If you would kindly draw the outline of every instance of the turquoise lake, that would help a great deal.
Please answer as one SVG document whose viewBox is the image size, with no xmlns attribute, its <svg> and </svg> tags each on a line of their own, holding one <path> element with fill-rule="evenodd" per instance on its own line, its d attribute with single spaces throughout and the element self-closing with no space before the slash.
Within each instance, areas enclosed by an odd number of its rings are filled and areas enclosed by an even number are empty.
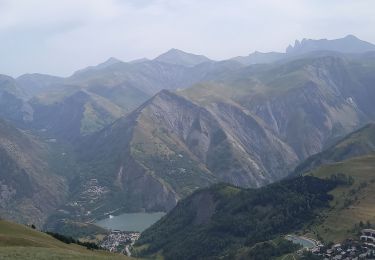
<svg viewBox="0 0 375 260">
<path fill-rule="evenodd" d="M 135 231 L 142 232 L 156 222 L 166 214 L 162 212 L 158 212 L 156 213 L 126 213 L 101 220 L 95 223 L 97 225 L 104 228 L 113 230 L 130 231 Z"/>
<path fill-rule="evenodd" d="M 286 235 L 286 239 L 296 244 L 300 244 L 301 245 L 305 248 L 311 248 L 315 247 L 315 243 L 311 240 L 301 237 L 292 235 L 288 235 L 287 237 Z"/>
</svg>

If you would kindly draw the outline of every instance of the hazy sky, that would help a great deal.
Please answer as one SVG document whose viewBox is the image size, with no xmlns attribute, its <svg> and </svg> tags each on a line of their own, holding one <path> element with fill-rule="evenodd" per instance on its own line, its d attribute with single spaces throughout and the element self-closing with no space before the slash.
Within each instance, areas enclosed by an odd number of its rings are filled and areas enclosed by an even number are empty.
<svg viewBox="0 0 375 260">
<path fill-rule="evenodd" d="M 214 59 L 225 59 L 233 56 L 246 55 L 256 50 L 263 51 L 284 51 L 286 46 L 296 39 L 309 38 L 339 38 L 351 33 L 364 40 L 375 42 L 375 0 L 187 0 L 0 0 L 0 73 L 15 76 L 25 73 L 38 72 L 65 76 L 80 68 L 99 63 L 112 56 L 126 61 L 143 57 L 152 58 L 172 47 L 199 54 L 203 54 Z"/>
</svg>

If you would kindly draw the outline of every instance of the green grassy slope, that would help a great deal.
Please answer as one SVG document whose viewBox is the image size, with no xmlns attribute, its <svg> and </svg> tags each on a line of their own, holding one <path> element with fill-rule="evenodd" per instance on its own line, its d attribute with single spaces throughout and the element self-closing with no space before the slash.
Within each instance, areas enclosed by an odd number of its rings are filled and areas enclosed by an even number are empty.
<svg viewBox="0 0 375 260">
<path fill-rule="evenodd" d="M 66 244 L 44 233 L 36 231 L 30 228 L 24 226 L 1 220 L 0 223 L 0 259 L 99 259 L 131 259 L 124 256 L 118 255 L 103 251 L 91 251 L 81 246 L 70 244 Z"/>
<path fill-rule="evenodd" d="M 368 221 L 373 224 L 375 223 L 375 154 L 369 155 L 355 158 L 341 162 L 322 166 L 308 174 L 321 178 L 330 178 L 333 174 L 341 173 L 352 177 L 354 181 L 353 185 L 341 186 L 335 189 L 330 193 L 335 197 L 330 203 L 330 209 L 322 212 L 320 219 L 315 222 L 307 231 L 312 235 L 321 237 L 325 241 L 333 241 L 337 242 L 349 237 L 357 237 L 358 228 L 359 222 L 367 223 Z"/>
<path fill-rule="evenodd" d="M 329 209 L 321 212 L 320 216 L 313 225 L 306 230 L 310 235 L 323 239 L 325 241 L 333 241 L 337 242 L 349 237 L 358 237 L 359 223 L 375 223 L 375 195 L 373 191 L 375 190 L 375 124 L 370 124 L 350 134 L 326 150 L 307 159 L 306 161 L 296 168 L 294 174 L 299 174 L 303 173 L 321 178 L 331 178 L 340 174 L 353 180 L 351 185 L 344 185 L 334 189 L 331 193 L 334 197 Z"/>
</svg>

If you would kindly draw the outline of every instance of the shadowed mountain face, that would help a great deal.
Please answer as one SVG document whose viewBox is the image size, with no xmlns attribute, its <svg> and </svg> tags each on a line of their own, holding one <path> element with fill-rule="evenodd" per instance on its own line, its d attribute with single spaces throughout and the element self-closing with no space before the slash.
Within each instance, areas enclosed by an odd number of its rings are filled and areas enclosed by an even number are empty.
<svg viewBox="0 0 375 260">
<path fill-rule="evenodd" d="M 13 127 L 4 121 L 0 119 L 0 213 L 2 217 L 7 218 L 15 219 L 20 222 L 33 223 L 37 225 L 42 225 L 47 217 L 65 200 L 68 190 L 67 184 L 63 178 L 55 174 L 50 164 L 48 163 L 50 154 L 48 146 L 37 139 Z"/>
<path fill-rule="evenodd" d="M 42 74 L 24 74 L 16 79 L 17 86 L 25 93 L 28 98 L 30 98 L 44 93 L 45 92 L 54 90 L 60 87 L 61 83 L 63 82 L 63 78 L 48 75 Z"/>
<path fill-rule="evenodd" d="M 0 116 L 4 118 L 8 118 L 8 119 L 13 121 L 18 124 L 19 124 L 25 121 L 31 121 L 33 117 L 33 111 L 31 107 L 25 100 L 25 96 L 21 89 L 17 87 L 16 81 L 12 78 L 4 75 L 0 75 Z"/>
<path fill-rule="evenodd" d="M 83 91 L 78 91 L 58 102 L 50 104 L 48 103 L 44 103 L 37 99 L 31 101 L 34 111 L 34 118 L 31 124 L 33 128 L 47 133 L 52 137 L 57 138 L 61 138 L 65 140 L 74 140 L 89 133 L 99 130 L 124 114 L 122 108 L 102 97 L 93 93 L 82 90 Z"/>
</svg>

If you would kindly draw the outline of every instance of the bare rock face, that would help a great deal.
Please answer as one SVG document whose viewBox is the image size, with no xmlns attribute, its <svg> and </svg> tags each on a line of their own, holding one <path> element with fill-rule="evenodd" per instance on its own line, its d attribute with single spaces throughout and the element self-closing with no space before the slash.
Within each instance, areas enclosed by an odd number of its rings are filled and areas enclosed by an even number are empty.
<svg viewBox="0 0 375 260">
<path fill-rule="evenodd" d="M 224 103 L 217 103 L 210 106 L 210 111 L 215 114 L 228 138 L 235 155 L 237 155 L 242 165 L 238 180 L 235 180 L 237 172 L 227 173 L 226 176 L 230 183 L 240 186 L 260 186 L 276 180 L 285 176 L 290 169 L 296 164 L 298 160 L 297 156 L 291 147 L 274 134 L 263 122 L 244 109 L 237 106 Z"/>
<path fill-rule="evenodd" d="M 234 105 L 222 103 L 216 103 L 206 108 L 197 105 L 183 98 L 164 90 L 158 95 L 144 108 L 140 121 L 148 122 L 151 128 L 146 128 L 151 132 L 161 125 L 173 143 L 179 143 L 186 152 L 191 155 L 191 159 L 203 165 L 209 171 L 220 180 L 226 181 L 239 186 L 260 186 L 282 177 L 297 163 L 297 157 L 291 148 L 276 136 L 253 117 Z"/>
<path fill-rule="evenodd" d="M 361 85 L 351 74 L 345 61 L 339 58 L 329 57 L 314 60 L 311 64 L 304 66 L 305 80 L 296 88 L 292 88 L 284 93 L 270 97 L 258 96 L 254 96 L 246 105 L 253 113 L 264 121 L 272 130 L 277 135 L 285 142 L 291 146 L 301 160 L 306 158 L 311 155 L 321 151 L 328 142 L 354 130 L 367 121 L 374 117 L 364 109 L 369 109 L 363 105 L 368 103 L 367 99 L 375 97 L 373 93 L 367 90 L 367 86 Z"/>
</svg>

